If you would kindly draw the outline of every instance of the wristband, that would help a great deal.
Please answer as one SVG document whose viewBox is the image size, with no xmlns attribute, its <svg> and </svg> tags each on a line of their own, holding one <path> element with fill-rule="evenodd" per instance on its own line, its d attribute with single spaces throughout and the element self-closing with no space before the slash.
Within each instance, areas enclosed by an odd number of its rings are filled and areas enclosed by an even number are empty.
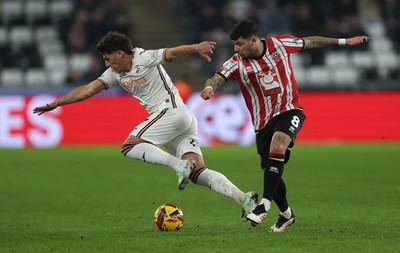
<svg viewBox="0 0 400 253">
<path fill-rule="evenodd" d="M 346 45 L 346 39 L 345 38 L 342 38 L 338 39 L 338 44 L 339 46 L 343 46 Z"/>
<path fill-rule="evenodd" d="M 211 88 L 212 90 L 213 92 L 214 90 L 212 86 L 207 86 L 203 89 Z"/>
</svg>

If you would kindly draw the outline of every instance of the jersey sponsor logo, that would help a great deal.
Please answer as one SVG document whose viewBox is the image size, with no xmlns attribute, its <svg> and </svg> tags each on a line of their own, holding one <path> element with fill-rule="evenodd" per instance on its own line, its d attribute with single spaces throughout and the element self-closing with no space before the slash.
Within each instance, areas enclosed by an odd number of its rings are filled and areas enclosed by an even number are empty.
<svg viewBox="0 0 400 253">
<path fill-rule="evenodd" d="M 271 70 L 266 73 L 262 72 L 261 73 L 257 73 L 257 79 L 262 88 L 263 94 L 265 96 L 270 96 L 278 94 L 282 91 L 281 90 L 279 83 L 277 79 L 277 75 L 275 71 L 276 70 Z"/>
<path fill-rule="evenodd" d="M 122 84 L 125 88 L 130 89 L 137 86 L 142 86 L 144 87 L 148 85 L 148 81 L 146 77 L 142 77 L 138 79 L 132 79 L 122 82 Z"/>
</svg>

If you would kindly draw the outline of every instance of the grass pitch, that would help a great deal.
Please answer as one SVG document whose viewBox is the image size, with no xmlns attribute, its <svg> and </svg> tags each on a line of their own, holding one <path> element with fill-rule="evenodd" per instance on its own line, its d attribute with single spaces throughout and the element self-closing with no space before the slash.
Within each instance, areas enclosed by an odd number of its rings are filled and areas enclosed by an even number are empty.
<svg viewBox="0 0 400 253">
<path fill-rule="evenodd" d="M 234 201 L 213 192 L 207 188 L 190 183 L 184 191 L 177 190 L 177 178 L 170 168 L 145 163 L 124 158 L 117 147 L 94 147 L 46 149 L 0 150 L 0 252 L 156 252 L 209 252 L 213 253 L 248 252 L 387 252 L 399 252 L 400 225 L 400 165 L 396 157 L 400 154 L 400 144 L 379 144 L 313 145 L 297 144 L 293 150 L 291 160 L 285 168 L 284 177 L 288 187 L 288 198 L 298 220 L 283 234 L 271 234 L 266 231 L 277 218 L 278 210 L 274 203 L 267 218 L 259 228 L 253 228 L 239 217 L 240 208 Z M 262 174 L 258 165 L 255 147 L 216 147 L 203 149 L 206 162 L 209 167 L 223 173 L 243 191 L 255 190 L 262 193 Z M 158 205 L 170 202 L 182 207 L 185 217 L 184 227 L 179 232 L 159 232 L 153 224 L 152 217 Z"/>
</svg>

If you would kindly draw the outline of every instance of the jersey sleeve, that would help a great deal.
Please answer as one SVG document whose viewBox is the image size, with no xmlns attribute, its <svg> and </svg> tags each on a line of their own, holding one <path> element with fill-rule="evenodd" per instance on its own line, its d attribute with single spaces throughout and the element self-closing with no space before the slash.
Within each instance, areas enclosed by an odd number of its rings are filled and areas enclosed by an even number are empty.
<svg viewBox="0 0 400 253">
<path fill-rule="evenodd" d="M 118 84 L 118 81 L 116 76 L 117 74 L 110 68 L 109 68 L 97 79 L 100 81 L 105 85 L 107 89 L 114 85 Z"/>
<path fill-rule="evenodd" d="M 149 50 L 139 49 L 138 54 L 137 53 L 139 60 L 138 58 L 138 63 L 148 66 L 156 66 L 168 62 L 165 57 L 166 48 L 162 48 L 164 49 L 155 49 Z"/>
<path fill-rule="evenodd" d="M 227 80 L 231 79 L 236 76 L 236 72 L 238 68 L 238 60 L 237 55 L 235 55 L 230 58 L 230 59 L 223 63 L 222 67 L 216 72 L 218 74 L 226 80 Z"/>
<path fill-rule="evenodd" d="M 302 51 L 304 48 L 304 41 L 302 38 L 293 36 L 285 35 L 281 36 L 276 36 L 275 38 L 277 39 L 283 44 L 285 48 L 288 53 L 294 53 Z"/>
</svg>

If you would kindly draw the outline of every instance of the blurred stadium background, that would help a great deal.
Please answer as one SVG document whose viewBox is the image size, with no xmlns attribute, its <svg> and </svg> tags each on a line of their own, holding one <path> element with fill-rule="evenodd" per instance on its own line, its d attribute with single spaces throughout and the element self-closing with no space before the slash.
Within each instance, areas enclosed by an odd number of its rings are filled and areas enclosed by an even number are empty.
<svg viewBox="0 0 400 253">
<path fill-rule="evenodd" d="M 238 85 L 233 81 L 221 88 L 221 96 L 205 105 L 196 93 L 203 87 L 204 82 L 233 52 L 233 47 L 228 35 L 231 28 L 236 21 L 247 18 L 257 22 L 261 36 L 288 34 L 299 36 L 319 35 L 333 37 L 348 37 L 365 34 L 371 38 L 369 43 L 357 48 L 339 47 L 296 54 L 292 58 L 297 81 L 304 98 L 303 102 L 309 111 L 310 127 L 303 140 L 354 141 L 400 141 L 399 127 L 400 71 L 400 1 L 394 0 L 279 0 L 159 0 L 137 1 L 109 0 L 0 0 L 0 147 L 55 146 L 62 144 L 115 144 L 122 142 L 136 122 L 140 122 L 147 114 L 121 94 L 122 89 L 114 88 L 90 102 L 65 107 L 38 119 L 32 116 L 31 110 L 34 105 L 45 103 L 75 87 L 97 78 L 104 70 L 104 63 L 95 48 L 97 41 L 110 30 L 124 32 L 132 37 L 134 45 L 148 49 L 166 47 L 212 40 L 218 43 L 211 64 L 196 55 L 180 59 L 165 66 L 176 85 L 180 88 L 182 95 L 198 118 L 201 142 L 204 146 L 225 143 L 251 144 L 253 139 L 247 112 L 240 97 Z M 354 132 L 334 133 L 344 128 Z M 133 109 L 129 114 L 122 112 L 126 107 Z M 327 130 L 318 137 L 318 132 L 322 129 Z M 125 122 L 127 116 L 133 120 Z M 313 112 L 313 107 L 321 110 Z M 307 137 L 308 132 L 315 137 Z"/>
</svg>

